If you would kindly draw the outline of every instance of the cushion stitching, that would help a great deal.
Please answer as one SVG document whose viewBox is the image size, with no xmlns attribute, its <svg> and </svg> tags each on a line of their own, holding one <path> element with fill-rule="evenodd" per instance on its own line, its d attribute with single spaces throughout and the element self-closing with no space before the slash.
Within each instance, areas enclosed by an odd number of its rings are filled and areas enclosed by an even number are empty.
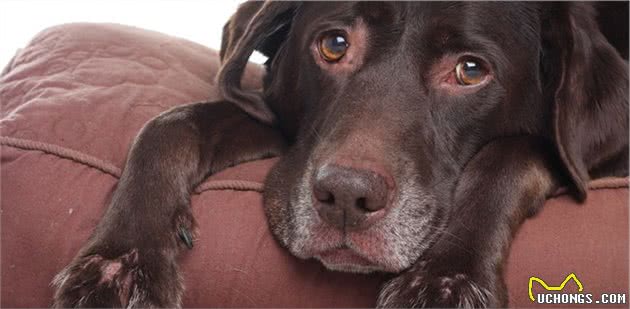
<svg viewBox="0 0 630 309">
<path fill-rule="evenodd" d="M 64 159 L 98 170 L 119 180 L 122 170 L 111 163 L 81 152 L 56 145 L 38 141 L 4 136 L 0 136 L 0 145 L 7 146 L 27 151 L 38 151 Z M 195 194 L 200 194 L 203 192 L 211 190 L 225 190 L 248 191 L 263 192 L 263 184 L 255 181 L 241 180 L 211 180 L 201 183 L 194 191 Z"/>
<path fill-rule="evenodd" d="M 110 163 L 87 154 L 60 146 L 37 141 L 12 137 L 0 136 L 0 144 L 3 145 L 26 150 L 31 150 L 40 151 L 49 154 L 94 168 L 102 172 L 110 175 L 116 178 L 120 178 L 121 169 Z"/>
</svg>

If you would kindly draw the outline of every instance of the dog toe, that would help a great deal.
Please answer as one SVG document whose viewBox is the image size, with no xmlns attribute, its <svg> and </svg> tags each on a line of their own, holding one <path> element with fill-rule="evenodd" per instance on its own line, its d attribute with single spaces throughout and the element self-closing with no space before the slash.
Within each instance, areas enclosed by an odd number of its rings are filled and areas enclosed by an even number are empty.
<svg viewBox="0 0 630 309">
<path fill-rule="evenodd" d="M 137 249 L 133 249 L 118 257 L 111 259 L 105 259 L 100 254 L 89 255 L 78 259 L 67 267 L 54 278 L 53 283 L 56 289 L 52 306 L 58 308 L 81 307 L 85 308 L 106 307 L 123 307 L 127 308 L 146 307 L 179 307 L 179 301 L 183 288 L 176 272 L 171 274 L 173 266 L 164 260 L 157 261 L 149 255 L 140 255 Z"/>
</svg>

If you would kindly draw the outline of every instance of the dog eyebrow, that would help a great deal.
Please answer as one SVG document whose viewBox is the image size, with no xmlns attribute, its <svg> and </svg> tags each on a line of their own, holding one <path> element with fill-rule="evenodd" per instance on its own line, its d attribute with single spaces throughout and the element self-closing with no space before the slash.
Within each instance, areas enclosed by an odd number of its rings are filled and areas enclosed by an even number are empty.
<svg viewBox="0 0 630 309">
<path fill-rule="evenodd" d="M 390 24 L 394 22 L 398 19 L 396 7 L 393 3 L 389 2 L 375 2 L 369 1 L 365 2 L 361 1 L 354 4 L 354 10 L 356 14 L 364 18 L 367 23 L 386 24 Z"/>
</svg>

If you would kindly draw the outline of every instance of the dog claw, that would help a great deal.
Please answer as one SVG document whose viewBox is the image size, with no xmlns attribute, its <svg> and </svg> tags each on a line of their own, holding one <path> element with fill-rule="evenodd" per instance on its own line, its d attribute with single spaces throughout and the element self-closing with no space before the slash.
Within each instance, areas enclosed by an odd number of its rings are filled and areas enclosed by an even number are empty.
<svg viewBox="0 0 630 309">
<path fill-rule="evenodd" d="M 185 228 L 184 227 L 180 227 L 179 229 L 179 233 L 178 233 L 180 238 L 184 243 L 187 247 L 188 249 L 192 249 L 193 247 L 193 242 L 191 233 Z"/>
</svg>

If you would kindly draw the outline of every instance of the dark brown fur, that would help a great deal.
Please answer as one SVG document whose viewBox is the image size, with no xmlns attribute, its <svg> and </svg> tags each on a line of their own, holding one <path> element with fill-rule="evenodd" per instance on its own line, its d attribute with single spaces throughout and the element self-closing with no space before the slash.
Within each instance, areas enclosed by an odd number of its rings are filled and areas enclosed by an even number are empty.
<svg viewBox="0 0 630 309">
<path fill-rule="evenodd" d="M 74 261 L 56 277 L 55 307 L 175 307 L 181 305 L 182 286 L 175 259 L 195 225 L 188 206 L 192 189 L 210 174 L 241 162 L 282 155 L 267 178 L 264 199 L 270 227 L 280 242 L 298 257 L 324 259 L 322 253 L 350 249 L 372 264 L 347 268 L 352 271 L 390 271 L 400 273 L 377 294 L 379 307 L 496 307 L 508 304 L 502 269 L 514 234 L 525 219 L 538 211 L 545 199 L 560 186 L 569 185 L 579 201 L 586 197 L 588 180 L 606 176 L 623 176 L 628 174 L 628 97 L 627 16 L 612 21 L 601 16 L 603 35 L 598 26 L 595 7 L 614 17 L 616 4 L 560 3 L 431 3 L 427 2 L 385 3 L 246 2 L 226 25 L 221 53 L 223 64 L 218 80 L 226 101 L 189 104 L 169 110 L 148 123 L 136 139 L 108 211 Z M 473 53 L 491 62 L 493 79 L 480 90 L 464 92 L 459 88 L 441 91 L 434 80 L 449 63 L 450 55 Z M 323 64 L 311 52 L 312 43 L 323 28 L 351 28 L 356 62 L 334 67 Z M 242 90 L 239 83 L 248 58 L 255 49 L 269 56 L 263 94 Z M 337 204 L 313 194 L 321 187 L 338 195 Z M 368 198 L 361 212 L 339 199 L 354 201 L 358 197 Z M 625 29 L 625 36 L 610 30 L 615 24 Z M 345 177 L 320 177 L 323 171 Z M 323 208 L 327 202 L 338 208 Z"/>
</svg>

